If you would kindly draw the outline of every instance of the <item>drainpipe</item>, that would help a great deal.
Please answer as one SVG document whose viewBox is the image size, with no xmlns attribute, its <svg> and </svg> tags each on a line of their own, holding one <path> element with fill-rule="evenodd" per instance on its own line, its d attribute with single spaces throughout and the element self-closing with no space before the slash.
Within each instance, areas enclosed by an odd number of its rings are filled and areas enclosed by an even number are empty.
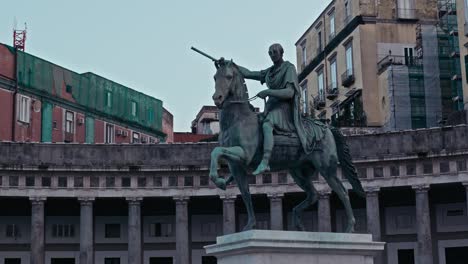
<svg viewBox="0 0 468 264">
<path fill-rule="evenodd" d="M 13 101 L 12 114 L 11 133 L 11 141 L 14 142 L 15 140 L 16 115 L 16 106 L 17 98 L 16 98 L 18 91 L 18 74 L 17 76 L 18 68 L 18 54 L 16 46 L 14 49 L 15 54 L 13 55 L 15 56 L 14 63 L 14 68 L 15 72 L 14 74 L 15 78 L 14 83 L 15 81 L 15 85 L 13 95 Z"/>
</svg>

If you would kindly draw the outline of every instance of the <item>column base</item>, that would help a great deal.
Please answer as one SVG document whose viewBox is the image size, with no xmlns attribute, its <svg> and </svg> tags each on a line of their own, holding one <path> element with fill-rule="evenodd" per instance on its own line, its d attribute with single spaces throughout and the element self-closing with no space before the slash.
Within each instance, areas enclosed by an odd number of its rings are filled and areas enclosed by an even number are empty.
<svg viewBox="0 0 468 264">
<path fill-rule="evenodd" d="M 314 232 L 280 231 L 262 230 L 252 230 L 238 233 L 217 237 L 217 244 L 205 246 L 206 254 L 216 256 L 218 260 L 217 264 L 260 263 L 280 264 L 289 263 L 299 264 L 322 263 L 370 264 L 374 263 L 373 256 L 384 249 L 384 242 L 373 242 L 371 234 L 358 234 Z"/>
</svg>

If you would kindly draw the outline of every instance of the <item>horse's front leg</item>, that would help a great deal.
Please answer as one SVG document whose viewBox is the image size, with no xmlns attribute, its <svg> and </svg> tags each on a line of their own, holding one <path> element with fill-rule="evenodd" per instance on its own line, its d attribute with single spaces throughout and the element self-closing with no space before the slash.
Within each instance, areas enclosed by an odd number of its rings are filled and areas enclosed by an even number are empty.
<svg viewBox="0 0 468 264">
<path fill-rule="evenodd" d="M 227 184 L 224 178 L 219 177 L 218 172 L 218 164 L 220 158 L 224 158 L 229 161 L 244 162 L 245 160 L 245 154 L 242 148 L 238 146 L 234 147 L 217 147 L 212 151 L 211 156 L 211 160 L 209 177 L 218 188 L 225 190 Z"/>
</svg>

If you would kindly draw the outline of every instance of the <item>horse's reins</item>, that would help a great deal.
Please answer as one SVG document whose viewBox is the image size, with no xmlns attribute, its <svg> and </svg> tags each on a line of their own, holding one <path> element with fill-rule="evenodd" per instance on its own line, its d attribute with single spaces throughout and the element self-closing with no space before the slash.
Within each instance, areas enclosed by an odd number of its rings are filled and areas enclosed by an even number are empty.
<svg viewBox="0 0 468 264">
<path fill-rule="evenodd" d="M 255 96 L 254 96 L 245 100 L 239 100 L 227 101 L 230 103 L 245 103 L 253 101 L 259 98 L 257 95 Z"/>
</svg>

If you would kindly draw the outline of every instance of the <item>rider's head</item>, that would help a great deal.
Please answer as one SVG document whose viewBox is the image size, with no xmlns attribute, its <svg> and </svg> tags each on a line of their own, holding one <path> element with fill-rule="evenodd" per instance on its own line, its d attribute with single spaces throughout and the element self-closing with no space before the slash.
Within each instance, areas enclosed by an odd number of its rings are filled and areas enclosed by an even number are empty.
<svg viewBox="0 0 468 264">
<path fill-rule="evenodd" d="M 282 57 L 284 52 L 283 47 L 279 44 L 277 43 L 270 45 L 268 53 L 273 63 L 275 63 L 275 64 L 282 61 Z"/>
</svg>

